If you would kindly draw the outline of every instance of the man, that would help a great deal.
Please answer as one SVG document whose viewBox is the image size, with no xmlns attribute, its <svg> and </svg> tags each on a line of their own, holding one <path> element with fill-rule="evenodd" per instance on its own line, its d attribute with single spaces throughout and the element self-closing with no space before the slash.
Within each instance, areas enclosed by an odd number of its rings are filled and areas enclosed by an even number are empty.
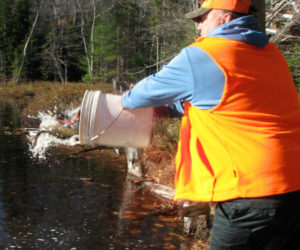
<svg viewBox="0 0 300 250">
<path fill-rule="evenodd" d="M 181 125 L 180 136 L 176 158 L 176 193 L 175 200 L 186 199 L 194 201 L 217 202 L 210 245 L 210 249 L 299 249 L 300 224 L 300 107 L 297 92 L 285 60 L 276 46 L 268 42 L 267 35 L 259 31 L 257 20 L 252 15 L 247 15 L 251 0 L 206 0 L 199 9 L 187 14 L 196 23 L 201 36 L 196 42 L 185 48 L 166 66 L 159 72 L 142 80 L 130 91 L 123 96 L 122 103 L 124 108 L 156 107 L 168 104 L 172 114 L 183 114 Z"/>
</svg>

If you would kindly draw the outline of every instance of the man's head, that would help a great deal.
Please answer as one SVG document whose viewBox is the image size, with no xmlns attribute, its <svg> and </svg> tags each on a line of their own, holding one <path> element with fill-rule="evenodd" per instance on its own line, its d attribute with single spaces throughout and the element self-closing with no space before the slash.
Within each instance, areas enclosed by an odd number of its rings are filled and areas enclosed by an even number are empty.
<svg viewBox="0 0 300 250">
<path fill-rule="evenodd" d="M 197 28 L 200 33 L 202 37 L 206 36 L 210 31 L 220 25 L 228 22 L 232 20 L 233 13 L 247 14 L 249 10 L 251 4 L 251 0 L 205 0 L 201 6 L 201 7 L 193 11 L 186 14 L 186 17 L 192 20 L 197 23 Z"/>
</svg>

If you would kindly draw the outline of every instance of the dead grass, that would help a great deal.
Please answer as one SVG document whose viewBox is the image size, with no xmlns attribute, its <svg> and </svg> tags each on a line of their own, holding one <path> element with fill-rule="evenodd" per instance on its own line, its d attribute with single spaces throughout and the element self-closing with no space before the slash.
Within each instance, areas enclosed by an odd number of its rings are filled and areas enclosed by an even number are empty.
<svg viewBox="0 0 300 250">
<path fill-rule="evenodd" d="M 151 145 L 143 151 L 142 162 L 145 167 L 145 174 L 146 178 L 150 179 L 155 182 L 161 184 L 174 188 L 175 170 L 175 157 L 176 153 L 179 133 L 180 119 L 155 119 L 153 126 L 153 137 Z"/>
<path fill-rule="evenodd" d="M 50 111 L 60 113 L 67 109 L 74 108 L 79 106 L 86 90 L 100 90 L 105 93 L 112 92 L 112 84 L 104 83 L 93 84 L 79 83 L 69 83 L 47 82 L 35 82 L 23 84 L 15 85 L 11 83 L 0 83 L 0 95 L 4 96 L 8 96 L 16 98 L 21 98 L 30 97 L 26 108 L 23 112 L 27 115 L 36 115 L 40 111 Z"/>
<path fill-rule="evenodd" d="M 16 98 L 20 98 L 28 96 L 34 96 L 34 86 L 32 83 L 20 84 L 15 84 L 11 82 L 1 82 L 0 85 L 0 95 L 3 96 L 7 96 Z"/>
</svg>

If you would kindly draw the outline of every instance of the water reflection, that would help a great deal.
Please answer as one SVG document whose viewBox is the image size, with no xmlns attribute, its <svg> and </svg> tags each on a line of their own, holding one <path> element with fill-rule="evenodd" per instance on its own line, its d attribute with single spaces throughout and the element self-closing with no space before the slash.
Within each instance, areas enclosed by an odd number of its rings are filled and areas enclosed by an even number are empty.
<svg viewBox="0 0 300 250">
<path fill-rule="evenodd" d="M 119 155 L 110 149 L 102 149 L 97 151 L 78 154 L 82 149 L 78 146 L 72 149 L 64 148 L 57 148 L 50 150 L 46 160 L 39 161 L 31 157 L 28 147 L 28 142 L 25 135 L 17 132 L 20 127 L 20 106 L 6 106 L 2 103 L 0 109 L 0 249 L 18 248 L 25 249 L 153 249 L 179 249 L 181 245 L 189 241 L 182 237 L 182 222 L 180 218 L 152 215 L 153 211 L 161 207 L 160 202 L 128 180 L 126 174 L 126 160 L 124 154 Z"/>
</svg>

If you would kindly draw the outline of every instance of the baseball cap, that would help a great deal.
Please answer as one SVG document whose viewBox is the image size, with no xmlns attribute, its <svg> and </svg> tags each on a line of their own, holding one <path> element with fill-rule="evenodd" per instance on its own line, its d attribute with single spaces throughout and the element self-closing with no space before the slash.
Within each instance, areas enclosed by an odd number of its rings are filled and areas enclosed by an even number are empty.
<svg viewBox="0 0 300 250">
<path fill-rule="evenodd" d="M 193 19 L 199 18 L 201 16 L 208 12 L 212 9 L 218 9 L 227 10 L 240 13 L 244 13 L 247 14 L 249 10 L 249 8 L 251 4 L 251 0 L 205 0 L 202 4 L 200 8 L 197 9 L 186 14 L 186 18 Z"/>
</svg>

